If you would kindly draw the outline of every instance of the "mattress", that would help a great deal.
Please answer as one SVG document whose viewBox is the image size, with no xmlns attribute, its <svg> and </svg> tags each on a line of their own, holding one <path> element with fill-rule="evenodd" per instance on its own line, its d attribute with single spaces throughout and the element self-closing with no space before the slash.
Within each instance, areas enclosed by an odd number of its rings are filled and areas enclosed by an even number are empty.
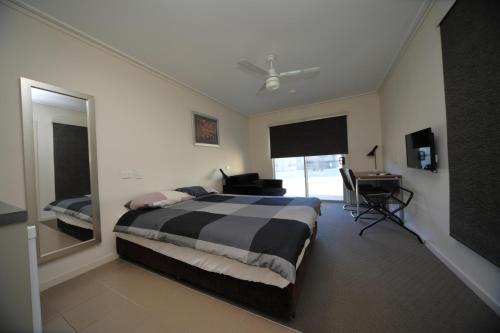
<svg viewBox="0 0 500 333">
<path fill-rule="evenodd" d="M 295 283 L 298 260 L 306 242 L 312 234 L 320 209 L 320 200 L 316 198 L 306 198 L 247 196 L 220 194 L 209 194 L 166 207 L 154 209 L 130 210 L 121 216 L 114 227 L 113 231 L 193 249 L 235 260 L 246 265 L 266 268 L 280 275 L 291 283 Z"/>
<path fill-rule="evenodd" d="M 232 259 L 205 252 L 191 248 L 179 246 L 169 243 L 148 239 L 133 235 L 119 232 L 115 232 L 116 236 L 139 245 L 150 249 L 161 254 L 207 271 L 223 274 L 242 280 L 257 282 L 282 288 L 288 286 L 290 282 L 278 274 L 266 268 L 248 265 Z M 298 269 L 302 261 L 306 249 L 310 242 L 309 238 L 305 243 L 297 262 L 296 268 Z"/>
<path fill-rule="evenodd" d="M 93 230 L 93 224 L 87 221 L 85 221 L 73 216 L 57 212 L 56 213 L 56 218 L 68 224 L 82 228 L 86 229 Z"/>
</svg>

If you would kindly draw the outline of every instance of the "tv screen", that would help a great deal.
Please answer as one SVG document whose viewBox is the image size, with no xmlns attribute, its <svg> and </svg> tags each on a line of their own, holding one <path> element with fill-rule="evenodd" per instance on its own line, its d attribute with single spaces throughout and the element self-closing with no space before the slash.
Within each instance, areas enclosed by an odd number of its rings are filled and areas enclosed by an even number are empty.
<svg viewBox="0 0 500 333">
<path fill-rule="evenodd" d="M 435 172 L 437 169 L 436 157 L 435 153 L 434 136 L 430 128 L 429 128 L 406 135 L 406 145 L 407 167 L 425 170 Z"/>
</svg>

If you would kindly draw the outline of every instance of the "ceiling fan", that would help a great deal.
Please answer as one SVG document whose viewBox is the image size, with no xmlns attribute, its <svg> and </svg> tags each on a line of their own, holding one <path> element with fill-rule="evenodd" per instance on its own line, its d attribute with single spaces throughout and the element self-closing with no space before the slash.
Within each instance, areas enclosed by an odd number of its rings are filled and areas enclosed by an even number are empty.
<svg viewBox="0 0 500 333">
<path fill-rule="evenodd" d="M 245 59 L 238 62 L 238 65 L 243 68 L 253 72 L 259 74 L 265 78 L 265 82 L 257 92 L 258 94 L 264 90 L 270 91 L 270 92 L 278 90 L 280 86 L 280 79 L 299 78 L 308 76 L 319 73 L 320 67 L 314 67 L 289 71 L 278 73 L 274 67 L 274 62 L 276 59 L 276 55 L 271 54 L 267 56 L 267 61 L 269 64 L 269 68 L 270 69 L 266 70 L 256 65 Z"/>
</svg>

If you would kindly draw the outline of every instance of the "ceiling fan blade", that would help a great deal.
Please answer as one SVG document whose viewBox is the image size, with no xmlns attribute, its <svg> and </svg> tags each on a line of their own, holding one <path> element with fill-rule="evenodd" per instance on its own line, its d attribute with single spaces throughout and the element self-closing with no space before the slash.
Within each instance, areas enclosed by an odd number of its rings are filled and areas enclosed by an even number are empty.
<svg viewBox="0 0 500 333">
<path fill-rule="evenodd" d="M 290 78 L 302 76 L 311 76 L 320 72 L 320 67 L 311 67 L 311 68 L 289 71 L 280 73 L 279 76 L 281 78 Z"/>
<path fill-rule="evenodd" d="M 266 91 L 267 91 L 266 86 L 266 82 L 264 82 L 262 86 L 259 89 L 256 94 L 258 95 Z"/>
<path fill-rule="evenodd" d="M 245 69 L 264 76 L 268 76 L 268 72 L 264 69 L 261 68 L 245 59 L 241 60 L 238 63 L 239 66 Z"/>
</svg>

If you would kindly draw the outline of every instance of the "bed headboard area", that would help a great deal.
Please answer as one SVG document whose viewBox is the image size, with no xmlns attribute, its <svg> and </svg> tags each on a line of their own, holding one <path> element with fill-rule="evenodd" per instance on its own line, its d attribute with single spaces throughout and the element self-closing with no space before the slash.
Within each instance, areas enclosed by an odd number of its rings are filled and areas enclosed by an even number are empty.
<svg viewBox="0 0 500 333">
<path fill-rule="evenodd" d="M 499 215 L 500 199 L 500 18 L 500 2 L 493 0 L 458 0 L 441 23 L 441 30 L 445 91 L 447 124 L 449 172 L 450 178 L 450 235 L 460 242 L 496 265 L 500 267 L 500 220 Z"/>
</svg>

